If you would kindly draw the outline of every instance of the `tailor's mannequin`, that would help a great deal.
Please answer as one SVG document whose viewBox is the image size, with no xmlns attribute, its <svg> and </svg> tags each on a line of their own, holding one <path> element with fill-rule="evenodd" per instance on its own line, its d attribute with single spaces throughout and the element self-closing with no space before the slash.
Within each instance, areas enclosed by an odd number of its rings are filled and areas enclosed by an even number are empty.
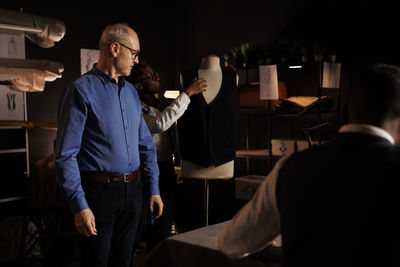
<svg viewBox="0 0 400 267">
<path fill-rule="evenodd" d="M 211 103 L 217 95 L 221 87 L 222 81 L 222 71 L 220 65 L 220 59 L 218 56 L 210 54 L 202 58 L 201 64 L 198 69 L 198 78 L 204 78 L 207 83 L 206 91 L 202 92 L 202 93 L 207 104 Z M 234 174 L 234 162 L 233 160 L 217 167 L 213 166 L 210 166 L 206 168 L 198 165 L 190 161 L 182 160 L 181 165 L 181 171 L 182 177 L 189 178 L 212 179 L 225 179 L 232 178 Z M 183 80 L 181 74 L 181 84 L 183 88 Z"/>
</svg>

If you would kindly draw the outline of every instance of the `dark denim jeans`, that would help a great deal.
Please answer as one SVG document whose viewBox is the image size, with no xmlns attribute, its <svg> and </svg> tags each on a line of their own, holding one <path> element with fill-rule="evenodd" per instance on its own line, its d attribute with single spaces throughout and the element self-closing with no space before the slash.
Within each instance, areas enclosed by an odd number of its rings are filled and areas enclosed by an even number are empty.
<svg viewBox="0 0 400 267">
<path fill-rule="evenodd" d="M 81 266 L 110 266 L 127 267 L 131 265 L 135 236 L 140 219 L 143 199 L 141 181 L 140 178 L 127 183 L 121 182 L 110 182 L 93 179 L 82 179 L 82 186 L 89 206 L 94 214 L 97 232 L 97 236 L 91 236 L 87 238 L 82 238 L 82 249 Z"/>
</svg>

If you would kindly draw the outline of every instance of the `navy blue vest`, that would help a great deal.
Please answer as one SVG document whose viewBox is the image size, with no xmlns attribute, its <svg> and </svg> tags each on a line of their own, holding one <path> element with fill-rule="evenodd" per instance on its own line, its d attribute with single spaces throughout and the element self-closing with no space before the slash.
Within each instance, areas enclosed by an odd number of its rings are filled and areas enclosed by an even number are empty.
<svg viewBox="0 0 400 267">
<path fill-rule="evenodd" d="M 382 138 L 358 133 L 339 133 L 331 142 L 294 154 L 289 158 L 280 172 L 276 189 L 278 204 L 281 220 L 281 229 L 283 244 L 283 258 L 282 267 L 297 266 L 400 266 L 400 222 L 398 214 L 400 210 L 400 148 L 392 145 L 386 140 Z"/>
<path fill-rule="evenodd" d="M 228 162 L 234 160 L 235 156 L 236 137 L 238 116 L 238 95 L 236 83 L 236 75 L 234 71 L 224 68 L 222 71 L 222 84 L 219 92 L 213 101 L 209 105 L 206 102 L 202 93 L 191 97 L 191 102 L 182 117 L 178 120 L 177 124 L 179 132 L 179 143 L 181 158 L 192 162 L 204 167 L 208 167 L 211 165 L 218 166 Z M 184 86 L 188 86 L 198 74 L 197 68 L 185 70 L 182 74 Z"/>
</svg>

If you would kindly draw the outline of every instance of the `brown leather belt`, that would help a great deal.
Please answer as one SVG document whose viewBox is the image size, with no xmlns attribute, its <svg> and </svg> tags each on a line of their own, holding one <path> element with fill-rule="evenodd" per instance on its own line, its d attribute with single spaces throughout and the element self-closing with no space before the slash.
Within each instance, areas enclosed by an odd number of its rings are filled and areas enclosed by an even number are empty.
<svg viewBox="0 0 400 267">
<path fill-rule="evenodd" d="M 103 172 L 82 172 L 81 175 L 82 178 L 92 178 L 104 180 L 109 182 L 114 181 L 129 182 L 138 178 L 140 174 L 140 169 L 139 169 L 135 171 L 136 172 L 121 174 L 115 174 Z"/>
</svg>

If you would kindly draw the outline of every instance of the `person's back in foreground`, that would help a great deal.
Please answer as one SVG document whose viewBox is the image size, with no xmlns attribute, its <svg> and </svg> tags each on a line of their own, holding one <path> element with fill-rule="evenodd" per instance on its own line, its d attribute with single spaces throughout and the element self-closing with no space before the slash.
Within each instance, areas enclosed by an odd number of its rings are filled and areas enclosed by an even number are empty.
<svg viewBox="0 0 400 267">
<path fill-rule="evenodd" d="M 394 66 L 384 65 L 374 65 L 362 71 L 350 89 L 349 108 L 349 124 L 342 126 L 337 135 L 329 142 L 292 155 L 279 161 L 251 202 L 242 209 L 220 234 L 219 243 L 221 250 L 231 257 L 240 257 L 260 250 L 269 244 L 278 234 L 282 233 L 282 266 L 400 266 L 400 249 L 399 220 L 396 213 L 400 202 L 399 192 L 400 148 L 392 143 L 398 143 L 400 126 L 400 69 Z"/>
</svg>

